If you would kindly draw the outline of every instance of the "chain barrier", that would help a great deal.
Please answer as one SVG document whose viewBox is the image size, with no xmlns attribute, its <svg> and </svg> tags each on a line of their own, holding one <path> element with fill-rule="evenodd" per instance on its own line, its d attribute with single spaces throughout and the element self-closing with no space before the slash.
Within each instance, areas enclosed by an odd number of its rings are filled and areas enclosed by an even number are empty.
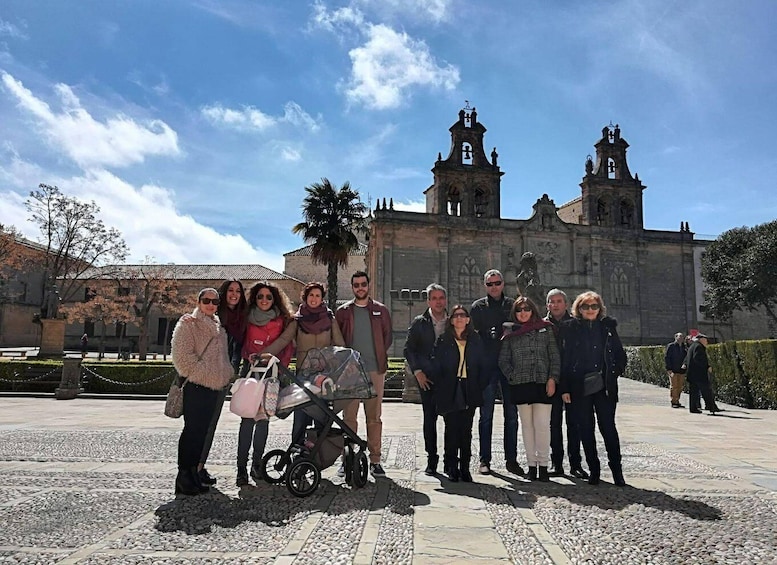
<svg viewBox="0 0 777 565">
<path fill-rule="evenodd" d="M 137 382 L 123 382 L 114 380 L 100 375 L 88 367 L 82 366 L 81 368 L 83 372 L 87 374 L 87 376 L 93 376 L 101 380 L 114 385 L 130 387 L 140 386 L 156 382 L 169 377 L 174 374 L 178 373 L 173 369 L 161 375 L 145 381 Z"/>
<path fill-rule="evenodd" d="M 8 379 L 0 378 L 0 382 L 15 384 L 28 383 L 36 381 L 42 380 L 54 373 L 61 370 L 61 367 L 56 367 L 50 371 L 45 374 L 40 376 L 23 379 Z M 16 377 L 20 376 L 18 372 L 14 372 L 14 376 Z"/>
</svg>

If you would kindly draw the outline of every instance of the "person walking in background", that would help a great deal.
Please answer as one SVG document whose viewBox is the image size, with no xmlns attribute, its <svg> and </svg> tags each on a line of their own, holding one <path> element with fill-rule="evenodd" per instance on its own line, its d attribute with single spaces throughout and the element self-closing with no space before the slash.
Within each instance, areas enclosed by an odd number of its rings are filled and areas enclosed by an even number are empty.
<svg viewBox="0 0 777 565">
<path fill-rule="evenodd" d="M 227 337 L 216 313 L 220 301 L 217 289 L 205 288 L 199 292 L 197 308 L 190 314 L 186 314 L 178 321 L 172 335 L 171 354 L 174 366 L 183 379 L 183 413 L 184 425 L 178 444 L 178 473 L 175 484 L 176 493 L 192 495 L 207 491 L 209 487 L 200 481 L 197 467 L 210 422 L 218 401 L 219 393 L 229 382 L 234 374 L 227 355 Z"/>
<path fill-rule="evenodd" d="M 684 335 L 681 331 L 674 335 L 674 341 L 667 345 L 665 355 L 665 365 L 670 381 L 670 400 L 672 408 L 680 408 L 684 407 L 680 403 L 680 398 L 683 388 L 685 380 L 685 370 L 683 366 L 687 351 L 685 346 Z"/>
<path fill-rule="evenodd" d="M 504 419 L 504 447 L 507 471 L 523 476 L 523 470 L 517 462 L 517 439 L 518 423 L 516 406 L 508 400 L 508 383 L 498 366 L 498 360 L 504 321 L 509 321 L 513 300 L 504 295 L 504 280 L 500 270 L 490 269 L 484 275 L 484 284 L 486 288 L 486 296 L 475 301 L 470 309 L 472 325 L 482 339 L 486 358 L 486 372 L 488 379 L 488 385 L 485 389 L 479 420 L 479 474 L 487 474 L 491 472 L 493 422 L 494 408 L 497 392 L 501 390 Z"/>
<path fill-rule="evenodd" d="M 413 320 L 409 328 L 404 350 L 404 354 L 409 370 L 414 376 L 420 391 L 423 414 L 423 429 L 425 449 L 427 457 L 426 475 L 436 475 L 439 459 L 437 445 L 437 424 L 438 414 L 434 394 L 434 383 L 431 378 L 432 368 L 431 357 L 435 342 L 450 323 L 447 314 L 447 292 L 443 286 L 433 283 L 426 288 L 428 309 Z"/>
<path fill-rule="evenodd" d="M 393 339 L 391 318 L 388 309 L 381 303 L 372 299 L 369 295 L 369 277 L 365 271 L 357 271 L 350 277 L 354 298 L 337 309 L 335 316 L 347 346 L 359 352 L 365 369 L 370 377 L 377 397 L 363 401 L 366 420 L 367 436 L 371 474 L 376 477 L 385 477 L 385 472 L 381 464 L 382 422 L 382 403 L 384 390 L 385 376 L 388 369 L 388 351 Z M 362 401 L 354 400 L 343 409 L 343 421 L 356 433 L 358 408 Z"/>
<path fill-rule="evenodd" d="M 700 395 L 704 398 L 706 408 L 712 414 L 723 411 L 716 404 L 710 381 L 712 373 L 712 368 L 709 364 L 706 348 L 708 344 L 708 337 L 704 334 L 696 334 L 688 350 L 682 367 L 686 369 L 686 373 L 689 386 L 689 412 L 694 413 L 702 413 Z"/>
<path fill-rule="evenodd" d="M 269 346 L 280 336 L 292 320 L 290 302 L 286 294 L 276 286 L 268 282 L 256 282 L 250 289 L 246 331 L 242 351 L 243 364 L 240 373 L 241 378 L 246 376 L 250 369 L 252 360 L 266 351 Z M 260 463 L 264 452 L 269 430 L 269 421 L 265 419 L 257 421 L 252 418 L 241 418 L 238 440 L 236 485 L 240 487 L 249 484 L 247 469 L 249 453 L 253 444 L 252 461 L 250 475 L 257 484 L 262 480 Z M 293 354 L 293 346 L 289 345 L 276 356 L 283 365 L 287 366 Z"/>
<path fill-rule="evenodd" d="M 228 357 L 233 368 L 233 373 L 237 373 L 241 356 L 242 341 L 245 333 L 247 304 L 242 283 L 236 279 L 228 279 L 223 282 L 218 289 L 220 300 L 217 312 L 220 321 L 227 334 L 227 341 Z M 198 467 L 198 473 L 201 482 L 206 485 L 216 485 L 217 479 L 210 474 L 205 466 L 207 461 L 223 406 L 224 401 L 229 390 L 229 384 L 220 391 L 215 410 L 208 429 Z"/>
<path fill-rule="evenodd" d="M 469 312 L 461 305 L 455 305 L 451 311 L 445 331 L 436 341 L 432 356 L 433 364 L 432 373 L 435 384 L 435 400 L 437 404 L 437 411 L 442 414 L 445 422 L 444 443 L 444 461 L 445 473 L 450 481 L 456 482 L 460 479 L 464 482 L 473 482 L 470 469 L 473 419 L 475 411 L 483 402 L 483 392 L 489 381 L 484 369 L 486 361 L 485 353 L 480 336 L 471 329 Z"/>
<path fill-rule="evenodd" d="M 327 291 L 321 282 L 308 282 L 301 293 L 301 304 L 283 334 L 263 351 L 276 356 L 293 342 L 296 343 L 296 368 L 298 372 L 310 350 L 330 346 L 345 346 L 344 339 L 338 325 L 334 320 L 334 313 L 325 305 L 324 300 Z M 304 410 L 295 410 L 294 415 L 292 435 L 292 443 L 299 445 L 303 444 L 307 427 L 314 421 Z"/>
<path fill-rule="evenodd" d="M 510 388 L 509 401 L 516 404 L 520 420 L 528 467 L 528 479 L 549 482 L 548 466 L 550 447 L 550 424 L 552 403 L 560 373 L 560 356 L 552 323 L 542 319 L 536 305 L 528 297 L 518 296 L 511 310 L 511 317 L 516 323 L 512 330 L 503 337 L 499 358 L 499 368 L 507 379 Z"/>
<path fill-rule="evenodd" d="M 562 420 L 566 419 L 567 449 L 570 466 L 570 474 L 578 479 L 588 479 L 588 473 L 582 468 L 581 444 L 576 421 L 571 415 L 568 409 L 568 405 L 562 401 L 560 390 L 557 386 L 556 392 L 553 397 L 550 424 L 550 438 L 552 467 L 549 473 L 552 476 L 564 476 L 563 464 L 564 454 Z M 568 312 L 568 299 L 566 294 L 557 287 L 549 291 L 546 298 L 547 314 L 544 319 L 552 324 L 558 345 L 560 346 L 559 328 L 561 323 L 572 318 Z"/>
<path fill-rule="evenodd" d="M 561 325 L 562 365 L 560 385 L 564 402 L 569 404 L 577 423 L 590 474 L 588 484 L 599 485 L 601 469 L 596 447 L 595 428 L 596 422 L 603 438 L 614 483 L 617 487 L 627 485 L 623 476 L 620 442 L 615 422 L 615 416 L 618 399 L 618 378 L 624 373 L 626 365 L 626 355 L 616 329 L 617 323 L 614 318 L 606 317 L 606 308 L 600 295 L 592 291 L 586 291 L 576 297 L 571 310 L 572 318 Z"/>
<path fill-rule="evenodd" d="M 88 350 L 88 334 L 84 333 L 81 338 L 80 340 L 80 344 L 81 354 L 82 359 L 86 357 Z"/>
</svg>

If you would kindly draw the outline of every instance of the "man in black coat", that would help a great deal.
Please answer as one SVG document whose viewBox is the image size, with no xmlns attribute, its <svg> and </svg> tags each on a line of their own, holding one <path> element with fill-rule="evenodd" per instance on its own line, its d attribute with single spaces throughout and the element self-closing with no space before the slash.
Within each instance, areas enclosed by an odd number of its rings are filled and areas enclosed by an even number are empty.
<svg viewBox="0 0 777 565">
<path fill-rule="evenodd" d="M 447 323 L 447 292 L 443 286 L 432 283 L 427 288 L 427 302 L 429 307 L 423 314 L 416 317 L 410 325 L 404 349 L 404 354 L 409 372 L 414 375 L 420 390 L 423 413 L 423 428 L 425 447 L 428 459 L 425 474 L 430 475 L 436 474 L 439 459 L 437 447 L 437 422 L 438 416 L 434 394 L 434 384 L 432 380 L 431 354 L 436 340 L 445 330 Z"/>
<path fill-rule="evenodd" d="M 704 398 L 707 409 L 713 414 L 721 411 L 717 406 L 714 399 L 714 394 L 711 387 L 710 380 L 712 369 L 709 364 L 706 348 L 709 339 L 703 334 L 697 334 L 688 350 L 683 366 L 686 370 L 686 375 L 689 385 L 689 412 L 694 413 L 702 413 L 700 399 L 700 395 Z"/>
</svg>

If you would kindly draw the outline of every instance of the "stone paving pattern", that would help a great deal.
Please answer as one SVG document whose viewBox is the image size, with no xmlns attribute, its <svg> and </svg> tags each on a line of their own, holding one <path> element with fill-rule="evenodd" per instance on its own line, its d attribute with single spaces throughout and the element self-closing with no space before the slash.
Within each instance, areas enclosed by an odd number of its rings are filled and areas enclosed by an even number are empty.
<svg viewBox="0 0 777 565">
<path fill-rule="evenodd" d="M 388 478 L 370 481 L 364 489 L 352 489 L 336 476 L 334 467 L 325 470 L 320 488 L 308 498 L 295 498 L 284 487 L 265 484 L 239 489 L 233 485 L 238 419 L 225 408 L 208 466 L 219 482 L 206 496 L 176 498 L 173 493 L 176 449 L 181 422 L 162 417 L 162 402 L 125 400 L 1 398 L 0 417 L 0 563 L 159 564 L 477 563 L 574 564 L 714 564 L 777 563 L 777 413 L 729 407 L 717 417 L 670 409 L 667 390 L 623 380 L 618 416 L 628 488 L 614 487 L 606 470 L 598 488 L 570 478 L 553 478 L 550 483 L 530 482 L 505 472 L 501 432 L 494 436 L 494 474 L 475 477 L 475 484 L 450 483 L 441 477 L 425 477 L 420 405 L 385 403 L 383 460 Z M 291 419 L 272 423 L 267 449 L 286 447 Z M 501 407 L 496 408 L 495 432 L 501 428 Z"/>
</svg>

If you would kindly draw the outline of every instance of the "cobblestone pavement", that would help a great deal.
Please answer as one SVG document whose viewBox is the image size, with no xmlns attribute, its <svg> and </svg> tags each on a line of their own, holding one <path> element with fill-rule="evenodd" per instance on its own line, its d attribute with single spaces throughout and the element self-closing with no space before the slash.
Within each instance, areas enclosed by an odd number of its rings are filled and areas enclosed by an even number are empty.
<svg viewBox="0 0 777 565">
<path fill-rule="evenodd" d="M 243 563 L 247 564 L 366 563 L 689 564 L 777 563 L 777 413 L 730 408 L 716 417 L 669 409 L 668 390 L 624 380 L 617 416 L 628 488 L 613 487 L 607 473 L 597 488 L 571 478 L 553 478 L 550 483 L 530 482 L 505 472 L 501 432 L 494 437 L 494 474 L 475 477 L 475 484 L 451 483 L 440 477 L 425 477 L 420 405 L 385 404 L 383 461 L 389 478 L 370 481 L 364 489 L 352 489 L 336 476 L 334 467 L 324 470 L 320 487 L 308 498 L 293 497 L 284 486 L 263 485 L 238 488 L 233 485 L 238 420 L 225 409 L 208 466 L 219 482 L 210 493 L 196 497 L 173 496 L 176 446 L 181 423 L 161 416 L 161 402 L 77 399 L 70 401 L 2 397 L 0 407 L 0 563 L 163 564 Z M 286 447 L 291 421 L 273 422 L 267 449 Z"/>
</svg>

